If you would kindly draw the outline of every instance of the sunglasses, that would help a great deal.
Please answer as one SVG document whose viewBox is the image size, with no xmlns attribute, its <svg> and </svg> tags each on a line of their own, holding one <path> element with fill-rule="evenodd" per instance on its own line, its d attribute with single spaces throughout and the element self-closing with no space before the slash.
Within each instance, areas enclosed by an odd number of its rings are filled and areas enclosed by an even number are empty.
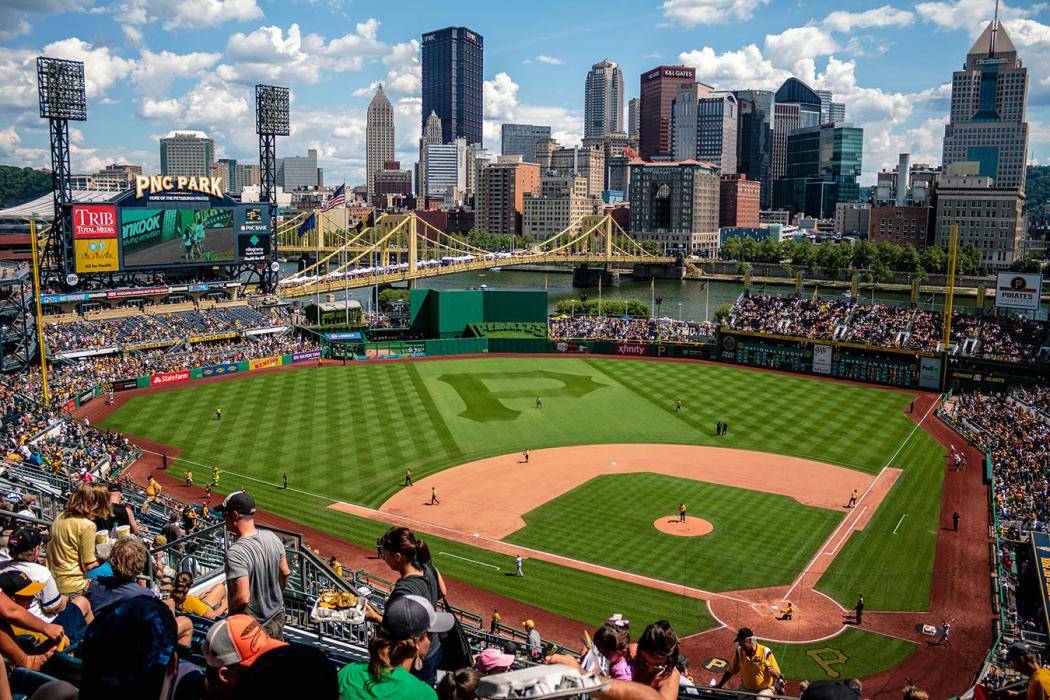
<svg viewBox="0 0 1050 700">
<path fill-rule="evenodd" d="M 639 654 L 635 658 L 638 664 L 646 668 L 656 671 L 663 671 L 669 667 L 668 662 L 655 664 L 647 661 L 644 657 Z"/>
</svg>

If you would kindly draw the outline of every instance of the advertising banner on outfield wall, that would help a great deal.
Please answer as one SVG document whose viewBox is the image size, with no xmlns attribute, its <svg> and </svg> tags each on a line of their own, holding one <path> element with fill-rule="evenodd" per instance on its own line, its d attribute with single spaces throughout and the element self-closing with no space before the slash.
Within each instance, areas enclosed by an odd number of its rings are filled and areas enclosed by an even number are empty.
<svg viewBox="0 0 1050 700">
<path fill-rule="evenodd" d="M 201 377 L 223 376 L 239 372 L 237 363 L 224 363 L 218 365 L 201 368 Z"/>
<path fill-rule="evenodd" d="M 641 356 L 649 354 L 648 351 L 649 345 L 642 343 L 615 343 L 614 348 L 615 354 L 620 355 L 637 356 Z"/>
<path fill-rule="evenodd" d="M 281 356 L 276 356 L 272 357 L 253 359 L 249 361 L 249 370 L 256 370 L 266 368 L 281 366 Z"/>
<path fill-rule="evenodd" d="M 111 383 L 111 387 L 114 392 L 130 390 L 138 387 L 138 379 L 125 379 L 123 380 L 118 380 Z"/>
<path fill-rule="evenodd" d="M 942 364 L 940 358 L 924 357 L 920 358 L 919 385 L 921 388 L 934 389 L 940 389 Z"/>
<path fill-rule="evenodd" d="M 833 348 L 827 345 L 815 344 L 813 348 L 812 371 L 815 373 L 829 375 L 832 370 L 832 364 Z"/>
<path fill-rule="evenodd" d="M 1035 311 L 1039 309 L 1043 276 L 1039 274 L 1031 274 L 1012 272 L 999 272 L 997 276 L 995 303 L 996 307 L 1019 309 Z"/>
<path fill-rule="evenodd" d="M 189 370 L 184 370 L 180 371 L 151 375 L 150 382 L 152 386 L 158 386 L 170 384 L 183 381 L 190 379 L 190 374 Z"/>
<path fill-rule="evenodd" d="M 95 387 L 83 392 L 77 397 L 77 402 L 80 407 L 85 404 L 91 400 L 96 396 L 95 391 Z"/>
<path fill-rule="evenodd" d="M 321 358 L 322 354 L 320 350 L 314 350 L 314 351 L 295 353 L 291 355 L 291 363 L 297 363 Z"/>
<path fill-rule="evenodd" d="M 584 353 L 588 352 L 588 347 L 583 344 L 560 341 L 556 343 L 555 348 L 557 352 L 568 353 Z"/>
</svg>

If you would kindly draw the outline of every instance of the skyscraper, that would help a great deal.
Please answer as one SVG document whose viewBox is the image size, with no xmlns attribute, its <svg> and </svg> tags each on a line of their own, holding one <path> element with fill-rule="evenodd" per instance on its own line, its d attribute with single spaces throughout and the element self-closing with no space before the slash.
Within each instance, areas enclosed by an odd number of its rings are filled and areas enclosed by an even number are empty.
<svg viewBox="0 0 1050 700">
<path fill-rule="evenodd" d="M 510 124 L 506 123 L 501 125 L 501 155 L 521 155 L 526 163 L 538 163 L 536 145 L 539 140 L 551 139 L 551 127 L 522 124 Z"/>
<path fill-rule="evenodd" d="M 431 112 L 427 119 L 423 134 L 420 140 L 419 158 L 417 164 L 417 180 L 416 184 L 417 192 L 420 196 L 425 198 L 427 193 L 426 172 L 426 158 L 427 146 L 445 143 L 442 139 L 442 122 L 436 113 Z"/>
<path fill-rule="evenodd" d="M 1028 83 L 1027 69 L 1022 66 L 1015 47 L 1003 27 L 993 20 L 968 52 L 963 70 L 953 72 L 950 120 L 946 126 L 943 147 L 943 164 L 945 168 L 954 162 L 971 161 L 979 163 L 978 175 L 991 178 L 994 188 L 1010 188 L 1023 192 L 1025 185 L 1025 170 L 1028 139 L 1028 125 L 1025 120 Z"/>
<path fill-rule="evenodd" d="M 201 131 L 172 131 L 167 136 L 160 139 L 160 166 L 162 175 L 173 176 L 195 176 L 210 175 L 215 161 L 214 154 L 214 141 Z"/>
<path fill-rule="evenodd" d="M 628 135 L 631 140 L 636 141 L 639 139 L 640 129 L 640 98 L 631 98 L 628 103 Z"/>
<path fill-rule="evenodd" d="M 844 103 L 833 101 L 833 93 L 828 90 L 817 90 L 816 92 L 820 99 L 821 104 L 820 121 L 821 124 L 841 122 L 845 120 L 845 107 Z"/>
<path fill-rule="evenodd" d="M 584 137 L 599 137 L 623 131 L 623 75 L 617 64 L 606 59 L 593 65 L 587 76 L 585 86 L 585 114 Z"/>
<path fill-rule="evenodd" d="M 393 108 L 380 83 L 367 111 L 366 128 L 366 173 L 367 201 L 372 202 L 375 192 L 374 180 L 377 174 L 383 171 L 384 163 L 395 160 L 395 133 Z"/>
<path fill-rule="evenodd" d="M 820 96 L 807 85 L 796 78 L 788 78 L 776 92 L 774 100 L 774 109 L 772 167 L 772 177 L 774 181 L 785 176 L 787 157 L 787 141 L 790 134 L 796 129 L 813 127 L 820 125 L 821 101 Z"/>
<path fill-rule="evenodd" d="M 715 164 L 723 175 L 733 174 L 737 172 L 737 138 L 738 104 L 735 96 L 729 92 L 719 92 L 699 97 L 697 112 L 697 148 L 695 158 L 701 162 L 707 162 Z"/>
<path fill-rule="evenodd" d="M 773 133 L 772 129 L 773 109 L 773 93 L 765 90 L 742 90 L 734 92 L 738 100 L 737 172 L 747 176 L 749 180 L 759 181 L 761 188 L 761 208 L 768 209 L 772 206 L 772 180 L 771 173 Z"/>
<path fill-rule="evenodd" d="M 456 138 L 465 138 L 469 144 L 483 144 L 483 37 L 466 27 L 449 27 L 422 35 L 422 111 L 424 129 L 429 115 L 433 112 L 440 118 L 442 127 L 441 143 L 450 143 Z"/>
<path fill-rule="evenodd" d="M 799 213 L 825 218 L 834 216 L 837 202 L 856 201 L 859 197 L 858 178 L 861 172 L 863 144 L 863 129 L 846 124 L 828 124 L 796 129 L 787 138 L 786 176 L 775 183 L 774 205 L 779 208 L 789 208 Z"/>
<path fill-rule="evenodd" d="M 306 156 L 294 156 L 277 159 L 276 184 L 286 192 L 302 189 L 316 188 L 319 183 L 319 171 L 317 165 L 317 149 L 309 149 Z"/>
<path fill-rule="evenodd" d="M 651 160 L 655 158 L 670 158 L 672 154 L 672 104 L 679 91 L 681 83 L 695 83 L 695 69 L 687 66 L 659 66 L 641 75 L 639 119 L 640 124 L 639 155 L 644 160 Z"/>
</svg>

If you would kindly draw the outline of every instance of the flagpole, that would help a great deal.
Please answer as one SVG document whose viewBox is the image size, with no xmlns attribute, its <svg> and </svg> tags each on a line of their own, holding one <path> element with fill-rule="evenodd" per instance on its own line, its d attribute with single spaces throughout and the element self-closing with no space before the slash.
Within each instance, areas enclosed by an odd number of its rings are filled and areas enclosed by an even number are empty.
<svg viewBox="0 0 1050 700">
<path fill-rule="evenodd" d="M 599 291 L 599 295 L 598 316 L 602 318 L 602 275 L 603 274 L 599 273 L 599 286 L 598 284 Z"/>
<path fill-rule="evenodd" d="M 651 303 L 650 316 L 655 318 L 655 276 L 651 280 Z"/>
<path fill-rule="evenodd" d="M 317 213 L 316 225 L 317 243 L 317 260 L 318 266 L 321 258 L 321 241 L 323 228 L 322 221 L 323 209 Z M 315 285 L 315 294 L 316 322 L 319 327 L 321 324 L 321 314 L 319 296 L 320 280 L 320 274 L 321 268 L 317 267 L 318 279 Z"/>
</svg>

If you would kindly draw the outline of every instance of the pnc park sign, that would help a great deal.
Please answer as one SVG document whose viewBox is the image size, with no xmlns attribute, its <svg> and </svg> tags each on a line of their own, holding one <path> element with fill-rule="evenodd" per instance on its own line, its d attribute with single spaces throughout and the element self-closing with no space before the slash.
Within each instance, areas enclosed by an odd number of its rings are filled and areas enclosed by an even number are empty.
<svg viewBox="0 0 1050 700">
<path fill-rule="evenodd" d="M 161 176 L 157 175 L 145 176 L 140 175 L 135 177 L 135 199 L 141 198 L 145 194 L 155 194 L 174 190 L 181 191 L 192 191 L 212 195 L 220 198 L 224 196 L 221 177 L 199 176 Z"/>
</svg>

